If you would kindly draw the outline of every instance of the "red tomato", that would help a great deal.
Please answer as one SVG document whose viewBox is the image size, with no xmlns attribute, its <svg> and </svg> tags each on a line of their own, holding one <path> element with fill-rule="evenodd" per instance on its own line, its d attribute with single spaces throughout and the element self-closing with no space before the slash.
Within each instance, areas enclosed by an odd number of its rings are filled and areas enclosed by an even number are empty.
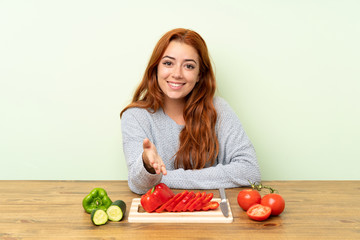
<svg viewBox="0 0 360 240">
<path fill-rule="evenodd" d="M 252 219 L 257 221 L 261 221 L 265 220 L 270 217 L 271 212 L 271 208 L 266 206 L 264 206 L 260 204 L 256 204 L 252 206 L 247 210 L 247 215 Z"/>
<path fill-rule="evenodd" d="M 270 207 L 272 211 L 271 210 L 271 215 L 276 216 L 282 213 L 285 207 L 285 203 L 284 199 L 278 194 L 273 193 L 265 195 L 262 199 L 261 202 L 262 205 Z"/>
<path fill-rule="evenodd" d="M 261 196 L 259 192 L 255 190 L 250 189 L 246 189 L 241 191 L 240 191 L 237 197 L 237 201 L 240 207 L 245 211 L 247 211 L 252 205 L 256 204 L 260 204 L 261 200 Z"/>
</svg>

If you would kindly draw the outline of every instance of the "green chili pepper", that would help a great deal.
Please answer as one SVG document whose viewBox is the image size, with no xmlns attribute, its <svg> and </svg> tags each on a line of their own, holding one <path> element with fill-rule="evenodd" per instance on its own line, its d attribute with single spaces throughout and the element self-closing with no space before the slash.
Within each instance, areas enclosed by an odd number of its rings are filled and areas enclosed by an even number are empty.
<svg viewBox="0 0 360 240">
<path fill-rule="evenodd" d="M 87 213 L 91 213 L 94 209 L 101 209 L 105 211 L 107 210 L 107 209 L 112 203 L 111 199 L 108 197 L 107 193 L 104 189 L 100 188 L 95 188 L 84 198 L 82 203 L 83 207 Z"/>
</svg>

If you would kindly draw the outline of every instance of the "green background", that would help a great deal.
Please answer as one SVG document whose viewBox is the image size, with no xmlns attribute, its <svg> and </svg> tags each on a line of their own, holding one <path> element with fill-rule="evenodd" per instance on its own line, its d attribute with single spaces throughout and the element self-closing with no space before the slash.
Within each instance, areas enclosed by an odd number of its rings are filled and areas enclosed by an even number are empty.
<svg viewBox="0 0 360 240">
<path fill-rule="evenodd" d="M 227 100 L 237 113 L 256 149 L 263 180 L 359 179 L 360 93 L 360 32 L 359 1 L 304 0 L 300 1 L 212 1 L 208 0 L 160 1 L 63 1 L 10 1 L 0 1 L 0 110 L 0 154 L 1 168 L 0 179 L 69 179 L 80 180 L 105 179 L 127 179 L 127 169 L 122 150 L 121 133 L 119 113 L 130 100 L 134 90 L 141 78 L 153 48 L 159 38 L 168 30 L 178 27 L 190 28 L 201 34 L 207 43 L 215 67 L 218 84 L 218 94 Z"/>
</svg>

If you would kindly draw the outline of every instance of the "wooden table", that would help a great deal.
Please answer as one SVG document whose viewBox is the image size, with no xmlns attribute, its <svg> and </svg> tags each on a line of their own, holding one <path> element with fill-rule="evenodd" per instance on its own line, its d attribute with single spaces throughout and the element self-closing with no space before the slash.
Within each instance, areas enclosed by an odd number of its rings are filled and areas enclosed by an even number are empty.
<svg viewBox="0 0 360 240">
<path fill-rule="evenodd" d="M 131 223 L 127 222 L 128 212 L 122 222 L 109 222 L 105 225 L 95 226 L 91 223 L 89 214 L 85 213 L 82 207 L 82 199 L 95 187 L 105 188 L 112 200 L 123 199 L 129 209 L 132 199 L 140 196 L 130 192 L 126 181 L 5 181 L 0 181 L 0 239 L 142 239 L 169 239 L 173 238 L 182 239 L 360 239 L 360 181 L 275 181 L 262 183 L 277 189 L 286 201 L 286 209 L 279 217 L 273 217 L 263 222 L 251 221 L 237 203 L 237 195 L 241 188 L 226 189 L 226 192 L 230 202 L 234 219 L 233 223 L 213 224 L 201 223 L 197 224 Z M 214 197 L 219 197 L 219 191 L 212 190 Z M 173 190 L 177 192 L 182 190 Z"/>
</svg>

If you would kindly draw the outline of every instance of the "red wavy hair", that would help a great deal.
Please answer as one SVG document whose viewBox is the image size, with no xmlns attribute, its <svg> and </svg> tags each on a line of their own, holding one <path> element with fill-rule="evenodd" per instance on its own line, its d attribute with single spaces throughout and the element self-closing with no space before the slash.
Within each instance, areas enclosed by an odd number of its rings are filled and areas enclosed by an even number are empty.
<svg viewBox="0 0 360 240">
<path fill-rule="evenodd" d="M 200 66 L 199 81 L 191 92 L 187 95 L 183 115 L 185 121 L 185 125 L 179 136 L 180 145 L 176 155 L 174 166 L 175 168 L 194 169 L 202 169 L 209 161 L 212 166 L 219 152 L 218 141 L 215 131 L 215 125 L 217 118 L 217 113 L 213 104 L 213 99 L 216 89 L 216 85 L 215 76 L 213 71 L 206 44 L 202 37 L 194 31 L 187 29 L 179 28 L 170 31 L 163 35 L 156 45 L 153 51 L 142 80 L 140 84 L 136 90 L 131 103 L 121 111 L 120 116 L 129 108 L 137 107 L 146 109 L 150 112 L 156 112 L 160 107 L 163 108 L 163 101 L 164 97 L 157 80 L 157 68 L 163 54 L 171 41 L 179 41 L 195 48 L 199 56 Z"/>
</svg>

